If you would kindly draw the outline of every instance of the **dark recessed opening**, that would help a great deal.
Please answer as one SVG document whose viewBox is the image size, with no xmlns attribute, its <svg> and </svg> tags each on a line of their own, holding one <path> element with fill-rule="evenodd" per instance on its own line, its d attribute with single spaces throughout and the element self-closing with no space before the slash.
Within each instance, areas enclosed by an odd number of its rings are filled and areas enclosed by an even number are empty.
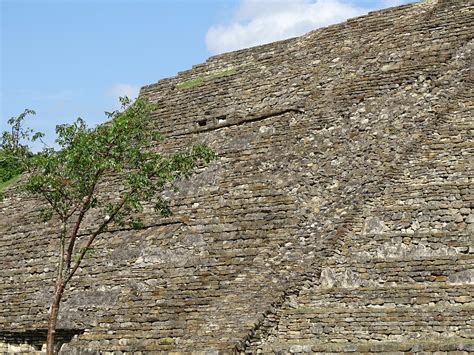
<svg viewBox="0 0 474 355">
<path fill-rule="evenodd" d="M 197 122 L 200 127 L 206 126 L 207 122 L 207 120 L 205 119 L 201 120 L 200 120 Z"/>
<path fill-rule="evenodd" d="M 15 346 L 18 346 L 22 344 L 27 344 L 38 351 L 40 351 L 46 342 L 47 336 L 47 329 L 38 329 L 34 330 L 18 331 L 19 332 L 11 331 L 6 331 L 0 330 L 0 342 Z M 75 335 L 80 335 L 85 331 L 82 329 L 56 329 L 55 344 L 56 353 L 64 343 L 69 343 Z"/>
</svg>

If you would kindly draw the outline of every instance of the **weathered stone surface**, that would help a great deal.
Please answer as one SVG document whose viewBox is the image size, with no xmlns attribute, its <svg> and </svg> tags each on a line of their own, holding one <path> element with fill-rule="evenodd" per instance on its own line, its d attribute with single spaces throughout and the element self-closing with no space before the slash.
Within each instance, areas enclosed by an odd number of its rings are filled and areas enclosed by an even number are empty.
<svg viewBox="0 0 474 355">
<path fill-rule="evenodd" d="M 118 230 L 102 235 L 94 258 L 89 260 L 68 290 L 58 327 L 66 332 L 63 354 L 190 352 L 212 354 L 233 352 L 252 353 L 430 352 L 471 351 L 473 346 L 473 204 L 474 103 L 472 66 L 474 7 L 471 1 L 434 0 L 376 12 L 293 39 L 216 56 L 186 72 L 142 88 L 141 95 L 161 104 L 150 124 L 167 136 L 164 149 L 177 149 L 202 141 L 215 149 L 220 159 L 177 186 L 181 191 L 168 193 L 175 216 L 164 221 L 147 208 L 144 214 L 147 227 L 140 231 Z M 38 201 L 9 192 L 0 206 L 0 351 L 30 352 L 41 349 L 52 286 L 56 256 L 56 225 L 40 221 Z M 178 84 L 200 78 L 200 85 L 184 89 Z M 118 181 L 107 182 L 112 194 Z"/>
</svg>

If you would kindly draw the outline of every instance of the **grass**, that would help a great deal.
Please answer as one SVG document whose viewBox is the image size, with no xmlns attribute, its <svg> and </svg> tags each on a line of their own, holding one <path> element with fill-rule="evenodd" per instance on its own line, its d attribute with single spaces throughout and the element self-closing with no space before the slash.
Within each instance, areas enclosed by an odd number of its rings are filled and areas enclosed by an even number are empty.
<svg viewBox="0 0 474 355">
<path fill-rule="evenodd" d="M 188 89 L 202 85 L 205 81 L 208 81 L 232 75 L 236 73 L 236 72 L 235 68 L 228 68 L 226 69 L 203 77 L 199 77 L 182 82 L 177 84 L 176 87 L 179 90 L 183 90 Z"/>
<path fill-rule="evenodd" d="M 2 190 L 14 183 L 17 179 L 18 181 L 19 175 L 17 176 L 12 178 L 6 181 L 0 182 L 0 190 Z"/>
<path fill-rule="evenodd" d="M 175 344 L 175 340 L 172 338 L 167 337 L 165 338 L 160 339 L 159 343 L 162 345 L 173 345 Z"/>
</svg>

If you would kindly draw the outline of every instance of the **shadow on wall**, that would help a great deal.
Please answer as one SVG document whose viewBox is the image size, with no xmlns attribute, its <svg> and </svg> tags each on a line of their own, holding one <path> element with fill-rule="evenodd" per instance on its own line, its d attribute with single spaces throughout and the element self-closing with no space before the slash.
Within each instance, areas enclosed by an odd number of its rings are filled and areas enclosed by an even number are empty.
<svg viewBox="0 0 474 355">
<path fill-rule="evenodd" d="M 24 353 L 41 351 L 46 349 L 47 329 L 40 329 L 38 330 L 32 330 L 21 332 L 0 331 L 0 353 Z M 70 342 L 74 336 L 82 334 L 85 330 L 71 329 L 56 329 L 56 340 L 55 351 L 59 351 L 63 344 Z"/>
</svg>

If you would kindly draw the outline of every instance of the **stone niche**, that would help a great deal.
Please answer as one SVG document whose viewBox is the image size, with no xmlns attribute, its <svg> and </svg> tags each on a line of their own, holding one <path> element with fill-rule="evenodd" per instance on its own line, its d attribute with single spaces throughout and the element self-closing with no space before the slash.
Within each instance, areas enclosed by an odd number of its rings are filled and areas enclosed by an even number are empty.
<svg viewBox="0 0 474 355">
<path fill-rule="evenodd" d="M 47 329 L 37 329 L 39 330 L 34 330 L 19 332 L 0 332 L 0 354 L 6 353 L 23 354 L 38 354 L 46 352 L 46 345 Z M 56 329 L 56 343 L 55 347 L 56 351 L 60 350 L 63 344 L 70 342 L 73 337 L 84 332 L 82 330 L 70 329 Z"/>
</svg>

